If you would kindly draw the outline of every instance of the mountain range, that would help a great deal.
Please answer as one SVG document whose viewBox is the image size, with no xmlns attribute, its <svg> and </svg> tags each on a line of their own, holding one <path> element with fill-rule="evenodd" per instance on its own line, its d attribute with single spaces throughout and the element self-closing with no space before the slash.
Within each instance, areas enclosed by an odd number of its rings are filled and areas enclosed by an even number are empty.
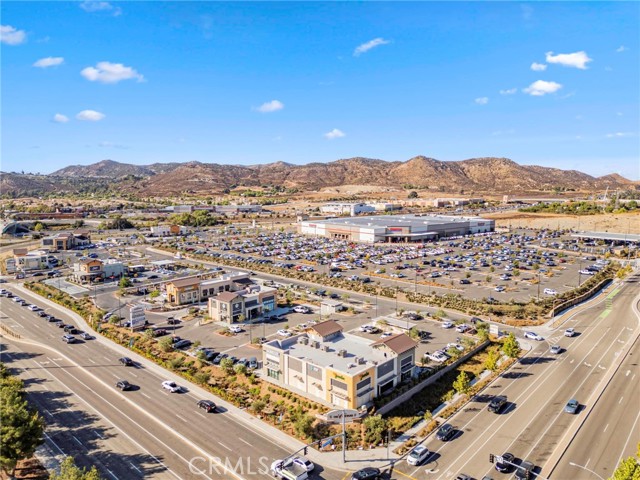
<svg viewBox="0 0 640 480">
<path fill-rule="evenodd" d="M 488 157 L 454 161 L 441 161 L 421 155 L 405 161 L 388 161 L 358 157 L 330 162 L 295 165 L 283 162 L 255 165 L 224 165 L 195 162 L 181 163 L 156 163 L 148 165 L 137 165 L 105 160 L 89 165 L 76 165 L 65 167 L 48 175 L 0 172 L 0 191 L 14 196 L 35 195 L 54 192 L 67 193 L 107 192 L 136 193 L 143 196 L 162 197 L 186 194 L 206 195 L 219 193 L 239 186 L 256 187 L 268 185 L 296 189 L 300 191 L 316 191 L 325 187 L 336 187 L 344 185 L 363 185 L 428 189 L 445 192 L 510 193 L 537 192 L 556 188 L 580 191 L 594 191 L 609 188 L 640 188 L 640 182 L 633 182 L 617 174 L 595 177 L 578 171 L 536 166 L 521 165 L 509 159 Z"/>
</svg>

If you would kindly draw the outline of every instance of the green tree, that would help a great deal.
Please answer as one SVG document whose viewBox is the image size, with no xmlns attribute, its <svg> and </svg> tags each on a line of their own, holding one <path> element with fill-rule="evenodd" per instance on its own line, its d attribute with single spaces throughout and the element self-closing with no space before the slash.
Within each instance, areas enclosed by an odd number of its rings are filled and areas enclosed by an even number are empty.
<svg viewBox="0 0 640 480">
<path fill-rule="evenodd" d="M 637 457 L 630 457 L 621 460 L 620 463 L 614 472 L 610 480 L 640 480 L 640 464 L 637 458 L 640 457 L 640 444 L 639 442 L 638 447 Z"/>
<path fill-rule="evenodd" d="M 60 466 L 60 474 L 53 472 L 48 479 L 52 480 L 101 480 L 101 477 L 96 467 L 94 466 L 89 470 L 75 466 L 73 457 L 67 456 L 62 462 Z"/>
<path fill-rule="evenodd" d="M 238 364 L 233 367 L 233 368 L 236 374 L 241 375 L 246 375 L 247 371 L 247 367 L 245 365 L 241 364 Z"/>
<path fill-rule="evenodd" d="M 149 328 L 144 331 L 144 338 L 148 340 L 151 340 L 155 338 L 155 333 L 153 329 Z"/>
<path fill-rule="evenodd" d="M 233 367 L 234 365 L 232 360 L 228 358 L 224 358 L 224 359 L 220 361 L 220 367 L 226 372 L 224 373 L 231 374 L 233 371 Z"/>
<path fill-rule="evenodd" d="M 160 295 L 160 291 L 156 289 L 152 291 L 151 291 L 149 295 L 149 297 L 153 299 L 159 297 Z"/>
<path fill-rule="evenodd" d="M 364 440 L 366 444 L 373 445 L 378 445 L 383 441 L 387 428 L 387 423 L 385 419 L 383 419 L 381 415 L 373 415 L 367 417 L 363 420 L 364 432 Z"/>
<path fill-rule="evenodd" d="M 521 350 L 519 343 L 515 337 L 514 333 L 510 333 L 504 341 L 502 347 L 502 352 L 506 355 L 511 358 L 517 358 Z"/>
<path fill-rule="evenodd" d="M 457 378 L 453 383 L 453 387 L 458 393 L 465 394 L 468 392 L 470 384 L 470 379 L 465 371 L 461 371 Z"/>
<path fill-rule="evenodd" d="M 418 198 L 418 193 L 415 191 L 410 191 L 407 197 L 409 199 L 413 199 Z"/>
<path fill-rule="evenodd" d="M 31 457 L 37 448 L 43 441 L 44 421 L 37 411 L 30 409 L 24 395 L 23 385 L 22 381 L 10 375 L 3 369 L 2 373 L 3 377 L 0 381 L 0 417 L 2 421 L 0 429 L 0 467 L 9 475 L 13 476 L 18 461 Z"/>
<path fill-rule="evenodd" d="M 164 352 L 168 352 L 172 350 L 173 348 L 173 342 L 171 337 L 165 337 L 161 339 L 160 339 L 158 343 L 160 349 Z"/>
<path fill-rule="evenodd" d="M 306 438 L 311 436 L 313 432 L 313 428 L 314 418 L 307 414 L 302 413 L 294 423 L 294 428 L 297 434 L 301 437 Z"/>
<path fill-rule="evenodd" d="M 115 229 L 119 230 L 135 228 L 135 226 L 128 220 L 124 218 L 120 217 L 116 217 L 116 218 L 107 224 L 107 228 L 110 229 Z"/>
<path fill-rule="evenodd" d="M 45 227 L 41 222 L 37 222 L 34 226 L 33 229 L 34 231 L 39 232 L 43 231 L 45 228 Z"/>
<path fill-rule="evenodd" d="M 250 408 L 254 413 L 259 414 L 266 408 L 266 402 L 262 400 L 256 400 L 251 404 Z"/>
<path fill-rule="evenodd" d="M 408 334 L 411 339 L 415 340 L 419 340 L 420 336 L 420 332 L 417 327 L 416 328 L 415 326 L 410 329 Z"/>
<path fill-rule="evenodd" d="M 119 282 L 119 287 L 122 288 L 127 288 L 131 286 L 132 284 L 131 280 L 127 277 L 122 277 Z"/>
<path fill-rule="evenodd" d="M 492 349 L 488 351 L 487 356 L 484 363 L 484 368 L 491 371 L 495 371 L 497 368 L 498 361 L 500 357 L 497 351 Z"/>
</svg>

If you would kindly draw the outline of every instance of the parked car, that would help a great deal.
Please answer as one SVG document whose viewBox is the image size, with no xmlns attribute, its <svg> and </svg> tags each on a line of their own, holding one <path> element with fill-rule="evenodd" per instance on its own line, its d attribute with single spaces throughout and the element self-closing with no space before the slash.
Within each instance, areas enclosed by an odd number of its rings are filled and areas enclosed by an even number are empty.
<svg viewBox="0 0 640 480">
<path fill-rule="evenodd" d="M 181 387 L 174 382 L 172 381 L 167 380 L 162 382 L 162 388 L 169 391 L 171 393 L 177 393 L 181 391 L 183 387 Z"/>
<path fill-rule="evenodd" d="M 553 289 L 547 288 L 546 288 L 543 290 L 544 294 L 549 295 L 557 295 L 557 291 Z"/>
<path fill-rule="evenodd" d="M 409 465 L 416 466 L 421 464 L 432 454 L 426 447 L 422 445 L 418 445 L 411 451 L 407 457 L 407 462 Z"/>
<path fill-rule="evenodd" d="M 119 390 L 125 391 L 129 390 L 133 387 L 132 386 L 127 380 L 119 380 L 116 384 L 116 388 L 121 389 Z"/>
<path fill-rule="evenodd" d="M 284 329 L 280 329 L 276 332 L 277 334 L 278 335 L 284 337 L 290 337 L 292 334 L 288 330 Z"/>
<path fill-rule="evenodd" d="M 297 306 L 293 308 L 293 310 L 294 312 L 299 313 L 306 314 L 310 312 L 310 310 L 308 307 L 304 306 Z"/>
<path fill-rule="evenodd" d="M 191 341 L 187 339 L 183 339 L 173 344 L 174 349 L 183 349 L 188 347 L 192 345 L 192 341 Z"/>
<path fill-rule="evenodd" d="M 376 480 L 380 478 L 381 473 L 380 469 L 372 467 L 367 467 L 354 472 L 351 477 L 351 480 Z"/>
<path fill-rule="evenodd" d="M 449 328 L 453 328 L 454 324 L 453 322 L 449 321 L 444 321 L 442 324 L 442 328 L 449 329 Z"/>
<path fill-rule="evenodd" d="M 181 323 L 181 320 L 173 318 L 174 317 L 169 317 L 167 320 L 167 324 L 170 325 L 176 325 Z"/>
<path fill-rule="evenodd" d="M 575 399 L 574 399 L 569 400 L 569 401 L 564 408 L 564 412 L 571 414 L 576 414 L 578 410 L 579 406 L 579 402 Z"/>
<path fill-rule="evenodd" d="M 217 407 L 215 403 L 213 401 L 207 400 L 201 400 L 197 402 L 197 407 L 204 410 L 208 413 L 215 412 Z"/>
<path fill-rule="evenodd" d="M 230 325 L 232 326 L 228 327 L 230 332 L 236 334 L 240 333 L 243 331 L 242 327 L 241 327 L 237 325 Z"/>
</svg>

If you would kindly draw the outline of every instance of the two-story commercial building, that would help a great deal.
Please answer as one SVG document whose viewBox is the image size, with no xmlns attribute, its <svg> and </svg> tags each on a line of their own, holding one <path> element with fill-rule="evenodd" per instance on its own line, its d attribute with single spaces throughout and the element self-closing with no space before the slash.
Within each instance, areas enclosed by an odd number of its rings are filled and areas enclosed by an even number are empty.
<svg viewBox="0 0 640 480">
<path fill-rule="evenodd" d="M 102 281 L 104 278 L 103 262 L 99 259 L 86 258 L 74 264 L 72 277 L 76 282 L 84 284 L 85 283 L 93 283 L 97 281 Z"/>
<path fill-rule="evenodd" d="M 246 320 L 251 320 L 269 312 L 276 308 L 276 297 L 277 289 L 256 284 L 253 284 L 241 290 L 233 291 L 225 291 L 217 294 L 208 300 L 208 308 L 209 316 L 215 321 L 229 323 L 240 322 L 242 317 Z"/>
<path fill-rule="evenodd" d="M 343 333 L 342 328 L 337 322 L 330 320 L 311 326 L 303 333 L 286 339 L 267 342 L 263 346 L 263 365 L 265 376 L 271 381 L 314 400 L 340 408 L 356 409 L 364 405 L 370 404 L 375 397 L 385 394 L 414 374 L 416 342 L 404 334 L 395 335 L 375 342 L 349 333 Z"/>
</svg>

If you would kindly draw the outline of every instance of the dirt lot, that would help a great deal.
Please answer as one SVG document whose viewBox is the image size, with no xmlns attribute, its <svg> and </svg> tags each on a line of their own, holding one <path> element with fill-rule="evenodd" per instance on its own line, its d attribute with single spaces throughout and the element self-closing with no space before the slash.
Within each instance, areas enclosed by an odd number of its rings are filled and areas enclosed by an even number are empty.
<svg viewBox="0 0 640 480">
<path fill-rule="evenodd" d="M 571 229 L 583 231 L 597 231 L 640 234 L 640 212 L 621 214 L 610 214 L 577 216 L 556 214 L 515 212 L 505 212 L 482 215 L 496 220 L 496 227 L 529 228 Z"/>
</svg>

